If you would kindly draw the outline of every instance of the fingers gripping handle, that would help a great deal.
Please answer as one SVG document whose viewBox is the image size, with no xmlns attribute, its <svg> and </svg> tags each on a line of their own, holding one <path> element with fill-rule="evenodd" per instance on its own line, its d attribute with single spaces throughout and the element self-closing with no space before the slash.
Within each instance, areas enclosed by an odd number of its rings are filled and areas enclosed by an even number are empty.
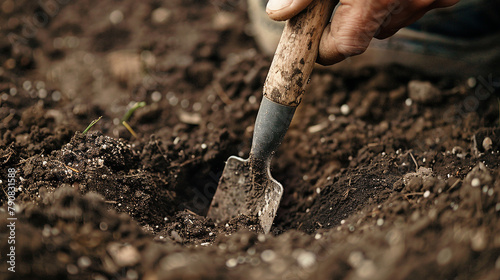
<svg viewBox="0 0 500 280">
<path fill-rule="evenodd" d="M 264 87 L 264 96 L 277 103 L 288 106 L 295 107 L 300 103 L 318 54 L 319 42 L 324 29 L 330 20 L 333 10 L 338 1 L 336 0 L 313 0 L 311 4 L 303 11 L 296 16 L 289 20 L 287 22 L 272 62 Z"/>
</svg>

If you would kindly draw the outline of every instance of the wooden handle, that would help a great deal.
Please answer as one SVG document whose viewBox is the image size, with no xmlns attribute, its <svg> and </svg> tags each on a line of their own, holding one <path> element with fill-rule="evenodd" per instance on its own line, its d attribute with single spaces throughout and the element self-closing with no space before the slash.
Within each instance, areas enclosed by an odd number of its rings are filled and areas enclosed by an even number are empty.
<svg viewBox="0 0 500 280">
<path fill-rule="evenodd" d="M 264 87 L 264 96 L 277 103 L 288 106 L 296 107 L 300 103 L 318 54 L 319 42 L 324 29 L 328 23 L 331 17 L 334 8 L 338 2 L 334 0 L 313 0 L 311 4 L 303 11 L 296 16 L 287 21 L 271 65 Z"/>
</svg>

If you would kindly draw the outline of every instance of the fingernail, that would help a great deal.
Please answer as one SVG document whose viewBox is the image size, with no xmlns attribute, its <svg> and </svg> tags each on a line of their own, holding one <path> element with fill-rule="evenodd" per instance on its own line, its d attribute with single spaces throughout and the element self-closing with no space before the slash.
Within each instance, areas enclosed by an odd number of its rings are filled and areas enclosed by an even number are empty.
<svg viewBox="0 0 500 280">
<path fill-rule="evenodd" d="M 293 0 L 270 0 L 268 3 L 266 8 L 267 10 L 276 11 L 280 10 L 289 6 L 292 4 Z"/>
</svg>

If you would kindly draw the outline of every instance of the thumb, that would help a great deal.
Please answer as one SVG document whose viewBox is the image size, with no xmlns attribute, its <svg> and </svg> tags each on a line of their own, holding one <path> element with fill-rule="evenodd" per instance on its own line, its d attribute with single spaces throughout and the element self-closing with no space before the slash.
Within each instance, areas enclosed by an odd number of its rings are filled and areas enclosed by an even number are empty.
<svg viewBox="0 0 500 280">
<path fill-rule="evenodd" d="M 267 3 L 266 11 L 271 19 L 278 21 L 283 21 L 291 18 L 296 15 L 308 6 L 313 0 L 269 0 L 268 5 Z"/>
</svg>

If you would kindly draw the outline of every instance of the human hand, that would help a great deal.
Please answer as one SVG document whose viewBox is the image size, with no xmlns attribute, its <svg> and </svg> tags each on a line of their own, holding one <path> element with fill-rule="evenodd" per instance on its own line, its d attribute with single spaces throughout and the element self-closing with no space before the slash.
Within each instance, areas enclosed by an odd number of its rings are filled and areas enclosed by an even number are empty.
<svg viewBox="0 0 500 280">
<path fill-rule="evenodd" d="M 423 16 L 429 10 L 451 6 L 455 4 L 460 0 L 340 0 L 341 5 L 337 7 L 331 22 L 325 29 L 320 41 L 318 58 L 317 62 L 324 65 L 330 65 L 341 61 L 348 57 L 363 53 L 367 48 L 372 38 L 384 39 L 393 35 L 400 29 L 411 24 Z M 286 20 L 294 16 L 307 7 L 314 0 L 269 0 L 266 11 L 271 19 L 279 21 Z"/>
</svg>

